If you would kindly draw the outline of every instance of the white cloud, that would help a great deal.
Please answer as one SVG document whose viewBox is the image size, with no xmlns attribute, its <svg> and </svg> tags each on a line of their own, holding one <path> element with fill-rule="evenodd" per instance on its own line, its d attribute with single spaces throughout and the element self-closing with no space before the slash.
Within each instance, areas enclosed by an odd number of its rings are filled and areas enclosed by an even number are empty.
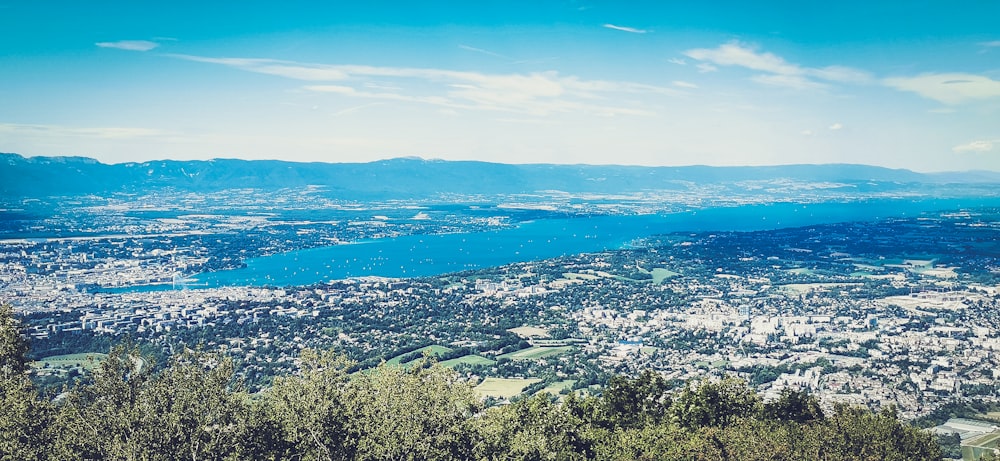
<svg viewBox="0 0 1000 461">
<path fill-rule="evenodd" d="M 814 132 L 811 130 L 803 130 L 802 132 L 801 130 L 801 135 L 809 137 L 814 135 Z"/>
<path fill-rule="evenodd" d="M 715 66 L 707 63 L 700 63 L 696 65 L 696 66 L 699 71 L 703 73 L 714 72 L 718 70 L 719 69 Z"/>
<path fill-rule="evenodd" d="M 833 82 L 850 83 L 863 84 L 870 83 L 872 79 L 871 75 L 861 70 L 843 66 L 828 66 L 823 68 L 805 69 L 806 75 Z"/>
<path fill-rule="evenodd" d="M 215 58 L 187 55 L 170 55 L 170 56 L 191 61 L 224 65 L 258 73 L 274 75 L 300 80 L 315 81 L 329 81 L 344 80 L 348 78 L 348 74 L 343 70 L 334 66 L 294 63 L 296 62 L 266 59 L 232 58 Z"/>
<path fill-rule="evenodd" d="M 705 67 L 715 71 L 717 66 L 733 66 L 745 68 L 765 73 L 752 77 L 753 81 L 764 84 L 782 86 L 797 89 L 807 89 L 822 88 L 826 85 L 818 81 L 849 83 L 866 83 L 871 81 L 871 76 L 865 71 L 844 66 L 830 66 L 819 68 L 810 68 L 791 63 L 772 53 L 759 51 L 754 47 L 733 41 L 711 49 L 704 48 L 694 49 L 683 52 L 685 56 L 700 61 L 699 68 Z"/>
<path fill-rule="evenodd" d="M 160 45 L 155 42 L 144 40 L 121 40 L 123 41 L 109 42 L 99 42 L 95 43 L 96 46 L 104 48 L 110 48 L 133 51 L 148 51 L 158 47 Z"/>
<path fill-rule="evenodd" d="M 678 65 L 687 65 L 687 61 L 683 59 L 677 58 L 669 58 L 667 62 Z"/>
<path fill-rule="evenodd" d="M 984 76 L 960 73 L 942 73 L 940 74 L 925 74 L 914 77 L 906 77 L 888 78 L 883 80 L 884 84 L 902 91 L 914 92 L 923 97 L 951 105 L 961 104 L 970 101 L 1000 97 L 1000 82 Z"/>
<path fill-rule="evenodd" d="M 829 126 L 828 129 L 834 131 L 841 130 L 843 127 L 844 126 L 840 123 L 838 122 Z"/>
<path fill-rule="evenodd" d="M 461 44 L 457 46 L 464 50 L 478 53 L 499 58 L 506 60 L 514 60 L 507 56 L 487 50 L 466 45 Z"/>
<path fill-rule="evenodd" d="M 798 74 L 802 71 L 796 66 L 789 64 L 779 57 L 770 53 L 758 53 L 753 49 L 736 42 L 731 42 L 714 49 L 694 49 L 683 52 L 686 56 L 699 61 L 705 61 L 724 66 L 739 66 L 761 71 L 779 74 Z"/>
<path fill-rule="evenodd" d="M 978 45 L 989 48 L 1000 47 L 1000 40 L 994 40 L 992 41 L 982 42 Z"/>
<path fill-rule="evenodd" d="M 672 84 L 679 87 L 686 88 L 700 88 L 696 84 L 684 81 L 673 81 Z"/>
<path fill-rule="evenodd" d="M 799 75 L 764 74 L 751 77 L 752 81 L 762 84 L 790 88 L 798 90 L 815 89 L 825 88 L 827 85 L 814 81 Z"/>
<path fill-rule="evenodd" d="M 647 30 L 632 28 L 633 27 L 620 26 L 612 24 L 603 24 L 602 27 L 614 30 L 622 31 L 637 34 L 644 34 L 648 32 Z"/>
<path fill-rule="evenodd" d="M 994 143 L 1000 142 L 1000 140 L 980 140 L 974 141 L 953 147 L 952 151 L 956 153 L 983 153 L 992 151 L 994 147 Z"/>
<path fill-rule="evenodd" d="M 266 59 L 226 58 L 214 58 L 184 55 L 171 55 L 176 58 L 228 66 L 251 72 L 275 75 L 297 80 L 338 84 L 305 85 L 305 90 L 362 98 L 402 101 L 437 105 L 453 109 L 491 110 L 542 115 L 558 112 L 577 112 L 601 115 L 645 115 L 651 112 L 641 107 L 627 107 L 605 104 L 604 100 L 621 100 L 610 96 L 623 93 L 675 95 L 679 90 L 631 82 L 585 80 L 572 76 L 562 76 L 553 71 L 524 74 L 495 74 L 427 68 L 385 67 L 356 65 L 330 65 Z M 359 85 L 374 91 L 358 90 Z M 405 94 L 403 88 L 411 88 Z"/>
</svg>

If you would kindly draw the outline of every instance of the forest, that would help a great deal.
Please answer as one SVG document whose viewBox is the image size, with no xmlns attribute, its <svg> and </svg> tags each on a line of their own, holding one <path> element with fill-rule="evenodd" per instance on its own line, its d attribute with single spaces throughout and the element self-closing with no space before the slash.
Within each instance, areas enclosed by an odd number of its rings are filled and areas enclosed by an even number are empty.
<svg viewBox="0 0 1000 461">
<path fill-rule="evenodd" d="M 408 368 L 383 365 L 363 372 L 350 373 L 352 362 L 333 351 L 305 350 L 299 358 L 299 373 L 277 377 L 271 387 L 249 394 L 235 378 L 232 359 L 191 349 L 180 352 L 158 367 L 132 343 L 117 344 L 86 379 L 54 396 L 40 394 L 28 377 L 28 345 L 12 307 L 0 307 L 0 460 L 182 460 L 347 460 L 418 459 L 555 460 L 680 459 L 701 460 L 908 460 L 941 459 L 940 447 L 932 436 L 899 420 L 892 409 L 874 412 L 864 408 L 838 406 L 826 415 L 815 398 L 806 392 L 786 391 L 777 400 L 766 402 L 747 384 L 735 378 L 689 382 L 677 388 L 650 370 L 634 377 L 615 376 L 599 395 L 567 395 L 561 402 L 549 394 L 534 395 L 509 404 L 486 407 L 468 382 L 427 355 L 419 365 Z"/>
</svg>

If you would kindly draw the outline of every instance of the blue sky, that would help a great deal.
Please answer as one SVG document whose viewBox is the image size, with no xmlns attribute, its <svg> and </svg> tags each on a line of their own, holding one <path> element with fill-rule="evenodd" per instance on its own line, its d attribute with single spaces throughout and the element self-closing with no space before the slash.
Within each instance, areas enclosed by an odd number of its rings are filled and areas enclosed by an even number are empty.
<svg viewBox="0 0 1000 461">
<path fill-rule="evenodd" d="M 403 156 L 522 163 L 567 163 L 665 165 L 750 165 L 810 163 L 861 163 L 926 171 L 1000 168 L 1000 1 L 904 2 L 613 2 L 597 1 L 355 2 L 240 2 L 0 1 L 0 151 L 27 155 L 81 155 L 112 163 L 158 159 L 246 158 L 303 161 L 356 162 Z"/>
</svg>

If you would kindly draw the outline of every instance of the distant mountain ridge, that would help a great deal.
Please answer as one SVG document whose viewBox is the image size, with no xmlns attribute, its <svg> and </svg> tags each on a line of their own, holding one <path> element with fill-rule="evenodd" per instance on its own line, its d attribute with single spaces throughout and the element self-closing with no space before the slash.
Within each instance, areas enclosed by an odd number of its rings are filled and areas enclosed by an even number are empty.
<svg viewBox="0 0 1000 461">
<path fill-rule="evenodd" d="M 551 190 L 612 193 L 649 190 L 684 189 L 687 183 L 713 184 L 760 180 L 791 179 L 811 182 L 874 183 L 1000 183 L 1000 173 L 986 171 L 924 174 L 906 170 L 851 164 L 797 165 L 722 167 L 700 166 L 666 167 L 599 165 L 506 164 L 473 161 L 452 161 L 400 158 L 364 163 L 306 163 L 270 160 L 246 160 L 224 159 L 181 161 L 167 160 L 136 163 L 106 164 L 84 157 L 26 157 L 16 154 L 0 154 L 0 194 L 7 197 L 23 197 L 116 192 L 138 192 L 167 188 L 184 191 L 203 192 L 238 188 L 275 189 L 313 185 L 325 186 L 331 193 L 346 198 L 401 198 L 424 197 L 444 193 L 475 194 L 513 194 Z"/>
</svg>

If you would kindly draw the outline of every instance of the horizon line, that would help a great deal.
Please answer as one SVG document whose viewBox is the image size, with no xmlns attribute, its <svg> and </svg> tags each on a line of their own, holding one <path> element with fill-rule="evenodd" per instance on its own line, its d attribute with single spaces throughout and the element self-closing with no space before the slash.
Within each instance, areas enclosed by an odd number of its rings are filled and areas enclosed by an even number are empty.
<svg viewBox="0 0 1000 461">
<path fill-rule="evenodd" d="M 79 159 L 91 161 L 108 166 L 162 162 L 202 162 L 225 161 L 262 162 L 276 162 L 300 164 L 360 165 L 403 160 L 427 162 L 462 163 L 476 163 L 518 166 L 575 166 L 598 167 L 657 168 L 763 168 L 817 166 L 856 166 L 924 174 L 985 173 L 1000 174 L 1000 170 L 975 169 L 967 170 L 947 170 L 921 171 L 908 168 L 872 164 L 840 162 L 822 163 L 786 163 L 722 165 L 699 164 L 656 165 L 609 163 L 552 163 L 548 162 L 526 163 L 512 163 L 475 159 L 457 159 L 425 158 L 421 156 L 407 155 L 363 161 L 307 161 L 272 158 L 215 157 L 204 159 L 187 159 L 165 158 L 138 161 L 106 163 L 96 158 L 83 155 L 37 155 L 27 156 L 13 152 L 0 152 L 0 155 L 13 155 L 26 160 L 33 159 Z"/>
</svg>

